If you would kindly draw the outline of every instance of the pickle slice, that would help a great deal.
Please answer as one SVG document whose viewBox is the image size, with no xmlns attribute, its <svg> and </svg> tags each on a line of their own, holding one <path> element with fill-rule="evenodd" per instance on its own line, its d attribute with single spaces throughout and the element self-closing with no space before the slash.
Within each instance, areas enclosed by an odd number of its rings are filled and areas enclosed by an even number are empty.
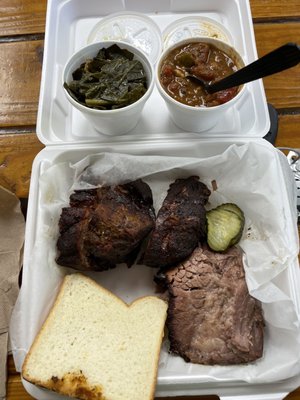
<svg viewBox="0 0 300 400">
<path fill-rule="evenodd" d="M 207 242 L 210 248 L 215 251 L 224 252 L 230 247 L 238 243 L 241 238 L 245 222 L 244 213 L 238 206 L 232 203 L 225 203 L 207 212 Z"/>
<path fill-rule="evenodd" d="M 243 212 L 236 204 L 232 203 L 225 203 L 220 206 L 222 209 L 233 212 L 238 215 L 238 216 L 244 220 L 244 214 Z"/>
</svg>

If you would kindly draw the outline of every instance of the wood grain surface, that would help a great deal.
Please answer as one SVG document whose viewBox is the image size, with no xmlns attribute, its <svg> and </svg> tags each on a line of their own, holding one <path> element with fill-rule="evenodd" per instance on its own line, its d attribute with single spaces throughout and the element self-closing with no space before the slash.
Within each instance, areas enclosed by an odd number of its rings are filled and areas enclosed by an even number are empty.
<svg viewBox="0 0 300 400">
<path fill-rule="evenodd" d="M 0 5 L 0 36 L 6 36 L 30 34 L 45 33 L 46 1 L 40 0 L 1 0 Z"/>
<path fill-rule="evenodd" d="M 35 157 L 44 146 L 38 139 L 35 132 L 43 53 L 43 41 L 45 29 L 46 0 L 0 0 L 0 163 L 0 184 L 15 193 L 19 198 L 28 198 L 32 163 Z M 300 40 L 300 0 L 291 0 L 287 2 L 280 0 L 250 0 L 251 5 L 258 55 L 261 56 L 276 47 L 287 42 Z M 289 70 L 264 79 L 267 100 L 277 109 L 279 115 L 278 119 L 279 127 L 276 146 L 281 147 L 300 148 L 300 65 Z M 13 360 L 10 355 L 8 362 L 7 400 L 24 400 L 33 399 L 25 391 L 20 380 L 20 376 L 15 370 Z M 300 388 L 287 396 L 287 400 L 300 400 Z M 196 400 L 216 400 L 216 396 L 197 396 L 188 398 Z M 177 397 L 176 400 L 187 400 L 187 397 Z"/>
<path fill-rule="evenodd" d="M 40 85 L 42 60 L 43 42 L 39 40 L 35 41 L 26 41 L 6 43 L 0 43 L 0 85 L 1 89 L 0 94 L 0 101 L 1 105 L 0 112 L 0 126 L 15 126 L 34 125 L 36 121 L 39 91 Z"/>
<path fill-rule="evenodd" d="M 290 107 L 300 107 L 300 64 L 290 69 L 263 79 L 266 93 L 268 101 L 278 109 L 284 109 Z M 257 45 L 258 55 L 261 56 L 286 43 L 291 42 L 296 42 L 300 37 L 300 23 L 289 22 L 285 23 L 263 23 L 255 25 L 255 34 Z M 300 7 L 300 0 L 299 2 L 299 9 Z"/>
<path fill-rule="evenodd" d="M 287 19 L 293 19 L 297 20 L 300 15 L 300 11 L 299 0 L 292 0 L 287 2 L 280 0 L 251 0 L 250 3 L 254 22 L 257 22 L 261 20 L 273 22 L 275 20 L 281 20 L 285 23 Z"/>
</svg>

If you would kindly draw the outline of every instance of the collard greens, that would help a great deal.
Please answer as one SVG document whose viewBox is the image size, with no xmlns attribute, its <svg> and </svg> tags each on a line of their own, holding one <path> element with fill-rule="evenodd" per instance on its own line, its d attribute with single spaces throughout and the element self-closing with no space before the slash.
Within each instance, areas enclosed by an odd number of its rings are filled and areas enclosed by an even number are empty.
<svg viewBox="0 0 300 400">
<path fill-rule="evenodd" d="M 77 69 L 72 74 L 73 80 L 68 85 L 65 81 L 64 86 L 71 96 L 80 103 L 91 108 L 107 110 L 121 108 L 133 103 L 143 96 L 147 89 L 147 78 L 143 66 L 138 60 L 134 59 L 133 53 L 121 48 L 115 44 L 106 49 L 103 47 L 93 59 L 88 59 Z"/>
</svg>

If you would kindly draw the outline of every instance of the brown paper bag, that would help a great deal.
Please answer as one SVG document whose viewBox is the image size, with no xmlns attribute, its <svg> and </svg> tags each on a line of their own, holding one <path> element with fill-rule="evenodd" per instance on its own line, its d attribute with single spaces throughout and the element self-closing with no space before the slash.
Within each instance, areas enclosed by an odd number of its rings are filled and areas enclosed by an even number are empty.
<svg viewBox="0 0 300 400">
<path fill-rule="evenodd" d="M 18 294 L 18 278 L 22 260 L 22 251 L 24 239 L 25 223 L 18 198 L 12 193 L 0 186 L 0 399 L 4 399 L 6 395 L 6 379 L 7 381 L 6 367 L 8 348 L 8 332 L 11 313 Z"/>
</svg>

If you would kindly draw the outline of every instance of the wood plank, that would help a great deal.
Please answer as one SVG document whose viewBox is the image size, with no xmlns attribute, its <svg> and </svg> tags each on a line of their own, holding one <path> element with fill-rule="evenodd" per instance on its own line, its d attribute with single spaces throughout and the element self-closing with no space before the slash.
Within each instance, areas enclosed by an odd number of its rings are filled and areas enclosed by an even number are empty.
<svg viewBox="0 0 300 400">
<path fill-rule="evenodd" d="M 280 0 L 250 0 L 251 9 L 254 19 L 258 19 L 265 18 L 269 19 L 272 18 L 279 18 L 290 17 L 294 18 L 300 16 L 300 7 L 299 0 L 290 0 L 287 2 Z"/>
<path fill-rule="evenodd" d="M 7 359 L 7 372 L 9 376 L 14 375 L 18 375 L 18 372 L 16 372 L 15 367 L 14 361 L 12 355 L 9 355 Z"/>
<path fill-rule="evenodd" d="M 10 135 L 0 135 L 0 185 L 1 185 L 14 193 L 20 198 L 26 198 L 28 197 L 32 163 L 36 155 L 43 147 L 35 134 L 14 134 Z"/>
<path fill-rule="evenodd" d="M 300 148 L 300 137 L 299 133 L 300 121 L 300 114 L 296 115 L 279 115 L 279 124 L 278 135 L 275 143 L 277 147 L 283 147 Z"/>
<path fill-rule="evenodd" d="M 40 39 L 35 41 L 7 43 L 0 43 L 0 85 L 1 89 L 0 94 L 0 126 L 15 126 L 34 125 L 36 121 L 38 102 L 41 74 L 43 43 Z"/>
<path fill-rule="evenodd" d="M 298 389 L 294 391 L 289 394 L 284 400 L 299 400 L 300 398 L 300 389 Z"/>
<path fill-rule="evenodd" d="M 0 7 L 0 36 L 18 35 L 38 33 L 43 33 L 45 29 L 46 6 L 47 4 L 46 0 L 1 0 Z"/>
<path fill-rule="evenodd" d="M 300 65 L 299 65 L 290 69 L 268 77 L 263 79 L 268 101 L 277 108 L 300 107 Z M 292 42 L 296 40 L 300 37 L 300 23 L 290 23 L 278 24 L 255 24 L 254 27 L 259 58 L 260 57 L 287 42 Z"/>
<path fill-rule="evenodd" d="M 9 377 L 7 385 L 7 400 L 29 400 L 33 399 L 25 390 L 23 386 L 19 375 L 14 375 Z"/>
</svg>

